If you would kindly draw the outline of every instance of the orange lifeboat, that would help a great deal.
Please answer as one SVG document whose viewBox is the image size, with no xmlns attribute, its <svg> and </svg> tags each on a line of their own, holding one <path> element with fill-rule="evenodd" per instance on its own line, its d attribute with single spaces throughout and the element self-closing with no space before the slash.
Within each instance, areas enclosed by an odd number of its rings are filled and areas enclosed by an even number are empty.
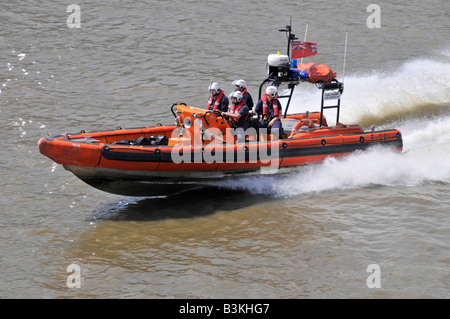
<svg viewBox="0 0 450 319">
<path fill-rule="evenodd" d="M 123 129 L 119 128 L 107 131 L 68 133 L 55 136 L 42 137 L 38 143 L 39 151 L 90 185 L 104 191 L 117 194 L 135 196 L 158 196 L 171 194 L 207 185 L 219 180 L 250 176 L 285 173 L 298 166 L 323 161 L 327 158 L 344 156 L 358 150 L 365 150 L 374 145 L 378 145 L 401 151 L 403 146 L 401 133 L 395 129 L 365 132 L 359 125 L 342 125 L 339 120 L 340 98 L 343 91 L 343 84 L 336 80 L 336 73 L 317 64 L 300 65 L 296 68 L 309 72 L 309 80 L 322 90 L 321 112 L 309 112 L 289 114 L 288 110 L 294 89 L 300 82 L 299 77 L 291 78 L 289 57 L 278 55 L 269 61 L 269 76 L 260 84 L 259 97 L 265 84 L 279 86 L 287 84 L 291 94 L 277 97 L 288 99 L 282 114 L 282 134 L 263 129 L 250 128 L 244 132 L 245 138 L 237 141 L 237 130 L 232 121 L 218 112 L 208 111 L 181 103 L 172 104 L 171 111 L 175 118 L 175 125 L 160 125 L 149 127 Z M 330 126 L 324 114 L 327 108 L 337 108 L 335 126 Z M 336 105 L 325 105 L 324 100 L 336 100 Z"/>
<path fill-rule="evenodd" d="M 308 114 L 309 119 L 305 120 L 306 114 L 294 114 L 283 119 L 284 132 L 282 140 L 269 132 L 266 136 L 247 136 L 246 143 L 237 143 L 233 129 L 224 118 L 217 113 L 211 112 L 177 103 L 173 108 L 178 125 L 167 125 L 96 132 L 82 132 L 41 138 L 38 143 L 40 152 L 73 173 L 82 180 L 98 189 L 117 194 L 139 196 L 155 196 L 164 195 L 206 185 L 212 181 L 243 176 L 285 172 L 290 167 L 322 161 L 329 156 L 342 156 L 357 150 L 363 150 L 374 144 L 383 145 L 402 150 L 402 139 L 399 130 L 386 130 L 378 132 L 364 132 L 358 125 L 340 126 L 318 126 L 320 113 Z M 301 128 L 303 123 L 309 123 L 306 130 Z"/>
</svg>

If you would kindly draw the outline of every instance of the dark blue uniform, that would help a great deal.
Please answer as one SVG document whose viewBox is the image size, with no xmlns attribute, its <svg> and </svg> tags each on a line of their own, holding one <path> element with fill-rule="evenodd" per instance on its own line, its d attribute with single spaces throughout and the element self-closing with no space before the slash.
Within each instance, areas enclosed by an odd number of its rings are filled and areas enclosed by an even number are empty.
<svg viewBox="0 0 450 319">
<path fill-rule="evenodd" d="M 218 111 L 226 112 L 228 111 L 229 101 L 229 100 L 225 94 L 223 94 L 222 98 L 219 105 Z M 211 110 L 211 112 L 214 108 L 215 101 L 217 97 L 217 96 L 214 98 L 213 99 L 211 105 L 210 105 L 208 110 Z"/>
<path fill-rule="evenodd" d="M 253 109 L 254 103 L 252 97 L 248 91 L 245 91 L 245 93 L 243 93 L 243 97 L 246 102 L 247 106 L 248 106 L 249 110 Z"/>
<path fill-rule="evenodd" d="M 234 112 L 229 109 L 228 112 L 230 113 L 237 114 L 235 113 L 241 114 L 241 116 L 238 121 L 237 126 L 238 127 L 242 128 L 245 131 L 249 126 L 249 108 L 245 102 L 238 111 L 234 111 Z"/>
</svg>

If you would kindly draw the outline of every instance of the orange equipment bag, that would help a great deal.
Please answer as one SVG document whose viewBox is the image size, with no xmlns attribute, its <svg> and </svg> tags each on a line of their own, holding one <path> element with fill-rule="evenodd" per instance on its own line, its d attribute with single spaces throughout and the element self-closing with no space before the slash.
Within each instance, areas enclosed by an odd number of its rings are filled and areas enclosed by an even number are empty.
<svg viewBox="0 0 450 319">
<path fill-rule="evenodd" d="M 322 64 L 318 64 L 313 62 L 308 62 L 310 63 L 303 64 L 299 64 L 296 68 L 300 70 L 308 73 L 309 77 L 308 81 L 312 83 L 321 82 L 325 83 L 329 83 L 334 79 L 336 78 L 336 72 L 334 72 L 327 66 Z"/>
</svg>

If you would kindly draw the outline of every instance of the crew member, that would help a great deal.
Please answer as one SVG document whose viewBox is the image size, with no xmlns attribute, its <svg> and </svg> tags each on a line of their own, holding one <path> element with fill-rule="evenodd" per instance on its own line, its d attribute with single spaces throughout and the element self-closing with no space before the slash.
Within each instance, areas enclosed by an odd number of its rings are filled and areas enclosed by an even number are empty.
<svg viewBox="0 0 450 319">
<path fill-rule="evenodd" d="M 238 90 L 242 93 L 243 97 L 244 98 L 249 109 L 250 110 L 252 110 L 254 105 L 254 103 L 251 95 L 248 91 L 246 85 L 246 81 L 242 79 L 241 79 L 233 81 L 233 85 L 235 86 L 235 90 Z"/>
<path fill-rule="evenodd" d="M 278 129 L 280 140 L 282 137 L 282 122 L 281 124 L 282 108 L 280 102 L 278 99 L 278 88 L 275 86 L 267 86 L 266 92 L 256 105 L 254 111 L 262 117 L 259 123 L 259 128 L 267 128 L 271 130 Z"/>
<path fill-rule="evenodd" d="M 236 91 L 231 94 L 231 99 L 232 103 L 230 107 L 227 112 L 223 112 L 223 115 L 227 116 L 235 122 L 237 127 L 243 128 L 245 131 L 249 126 L 249 108 L 246 103 L 245 99 L 240 91 Z"/>
<path fill-rule="evenodd" d="M 230 121 L 234 122 L 237 129 L 236 131 L 237 137 L 238 142 L 242 142 L 246 140 L 245 139 L 244 131 L 248 129 L 250 125 L 249 120 L 249 109 L 241 92 L 239 91 L 234 91 L 231 95 L 231 99 L 232 103 L 230 107 L 227 112 L 222 112 L 222 115 L 229 118 Z"/>
<path fill-rule="evenodd" d="M 225 112 L 228 110 L 229 102 L 229 101 L 225 94 L 223 90 L 221 90 L 220 85 L 216 82 L 209 84 L 209 86 L 210 98 L 209 98 L 206 110 L 215 111 Z"/>
</svg>

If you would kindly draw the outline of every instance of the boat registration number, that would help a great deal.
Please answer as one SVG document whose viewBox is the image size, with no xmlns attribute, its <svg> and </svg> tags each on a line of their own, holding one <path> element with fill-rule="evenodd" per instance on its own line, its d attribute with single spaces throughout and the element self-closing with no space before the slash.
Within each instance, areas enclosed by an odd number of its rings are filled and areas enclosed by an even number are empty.
<svg viewBox="0 0 450 319">
<path fill-rule="evenodd" d="M 340 99 L 340 92 L 325 92 L 324 95 L 324 100 L 333 100 Z"/>
</svg>

